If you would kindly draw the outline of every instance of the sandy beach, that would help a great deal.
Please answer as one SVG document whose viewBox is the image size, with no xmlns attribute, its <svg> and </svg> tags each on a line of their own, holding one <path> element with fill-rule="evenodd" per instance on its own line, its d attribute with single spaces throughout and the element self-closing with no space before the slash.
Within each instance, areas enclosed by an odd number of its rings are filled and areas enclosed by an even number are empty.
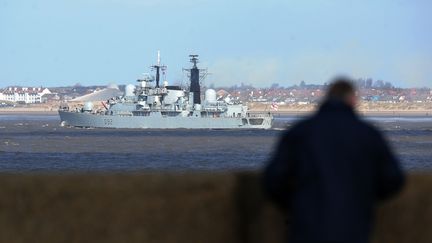
<svg viewBox="0 0 432 243">
<path fill-rule="evenodd" d="M 356 109 L 359 114 L 369 116 L 432 116 L 432 103 L 390 103 L 368 102 L 361 102 Z M 295 104 L 289 104 L 279 105 L 277 111 L 271 109 L 270 105 L 255 103 L 248 104 L 250 112 L 270 112 L 277 115 L 306 115 L 315 112 L 318 106 L 315 104 L 307 104 L 303 105 Z"/>
</svg>

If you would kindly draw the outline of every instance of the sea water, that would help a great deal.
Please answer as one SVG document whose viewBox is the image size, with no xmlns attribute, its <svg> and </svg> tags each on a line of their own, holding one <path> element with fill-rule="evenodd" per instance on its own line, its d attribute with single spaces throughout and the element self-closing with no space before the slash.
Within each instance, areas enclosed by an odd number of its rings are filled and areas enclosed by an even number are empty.
<svg viewBox="0 0 432 243">
<path fill-rule="evenodd" d="M 185 129 L 173 130 L 103 129 L 89 129 L 60 127 L 58 115 L 10 115 L 0 114 L 0 172 L 11 172 L 16 173 L 36 171 L 41 172 L 114 172 L 137 171 L 217 171 L 260 170 L 267 162 L 271 156 L 280 136 L 284 131 L 302 118 L 298 116 L 275 116 L 274 129 L 268 130 L 189 130 Z M 400 159 L 404 168 L 408 170 L 422 171 L 432 169 L 432 117 L 390 117 L 365 117 L 364 119 L 378 127 L 385 135 L 391 146 Z"/>
</svg>

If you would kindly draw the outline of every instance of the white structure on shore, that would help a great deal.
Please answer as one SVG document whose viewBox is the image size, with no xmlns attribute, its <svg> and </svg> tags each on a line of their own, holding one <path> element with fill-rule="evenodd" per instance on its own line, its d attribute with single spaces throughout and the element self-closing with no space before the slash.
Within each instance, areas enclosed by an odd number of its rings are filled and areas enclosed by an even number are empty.
<svg viewBox="0 0 432 243">
<path fill-rule="evenodd" d="M 105 101 L 111 98 L 124 95 L 123 94 L 123 92 L 119 90 L 118 86 L 114 84 L 110 84 L 105 88 L 100 90 L 96 90 L 92 93 L 83 95 L 84 96 L 77 97 L 71 100 L 71 101 L 75 102 L 100 101 Z"/>
<path fill-rule="evenodd" d="M 42 101 L 42 97 L 46 94 L 51 94 L 50 90 L 46 88 L 36 87 L 38 88 L 32 87 L 7 87 L 7 88 L 0 90 L 0 100 L 13 102 L 34 103 L 41 103 Z"/>
</svg>

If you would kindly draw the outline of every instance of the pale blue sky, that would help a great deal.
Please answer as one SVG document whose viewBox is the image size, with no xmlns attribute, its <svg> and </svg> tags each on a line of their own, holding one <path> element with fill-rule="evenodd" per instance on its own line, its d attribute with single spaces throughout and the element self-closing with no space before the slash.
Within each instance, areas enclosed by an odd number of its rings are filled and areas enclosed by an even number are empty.
<svg viewBox="0 0 432 243">
<path fill-rule="evenodd" d="M 49 86 L 72 85 L 78 82 L 85 85 L 114 83 L 121 84 L 132 83 L 155 62 L 157 49 L 161 51 L 163 63 L 168 65 L 167 80 L 172 83 L 182 79 L 182 67 L 189 67 L 188 54 L 200 54 L 202 67 L 206 66 L 212 74 L 207 81 L 218 86 L 243 83 L 266 87 L 275 82 L 285 85 L 295 84 L 303 80 L 309 83 L 323 83 L 336 74 L 348 74 L 354 77 L 370 77 L 392 82 L 399 86 L 432 86 L 432 21 L 430 15 L 432 0 L 364 0 L 358 1 L 336 0 L 268 0 L 264 1 L 200 0 L 165 1 L 149 0 L 0 0 L 0 87 L 11 85 L 33 86 L 38 85 Z"/>
</svg>

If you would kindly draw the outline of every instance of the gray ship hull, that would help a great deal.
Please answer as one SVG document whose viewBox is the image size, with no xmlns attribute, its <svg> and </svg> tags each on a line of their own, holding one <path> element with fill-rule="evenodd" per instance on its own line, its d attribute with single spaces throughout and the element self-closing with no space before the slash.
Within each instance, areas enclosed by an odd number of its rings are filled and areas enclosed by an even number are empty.
<svg viewBox="0 0 432 243">
<path fill-rule="evenodd" d="M 160 114 L 162 113 L 155 112 L 148 116 L 138 116 L 102 115 L 83 112 L 59 111 L 61 122 L 63 126 L 83 127 L 106 128 L 118 128 L 141 129 L 271 129 L 273 119 L 271 115 L 261 116 L 256 116 L 252 115 L 247 117 L 220 117 L 216 118 L 212 117 L 165 117 Z"/>
</svg>

